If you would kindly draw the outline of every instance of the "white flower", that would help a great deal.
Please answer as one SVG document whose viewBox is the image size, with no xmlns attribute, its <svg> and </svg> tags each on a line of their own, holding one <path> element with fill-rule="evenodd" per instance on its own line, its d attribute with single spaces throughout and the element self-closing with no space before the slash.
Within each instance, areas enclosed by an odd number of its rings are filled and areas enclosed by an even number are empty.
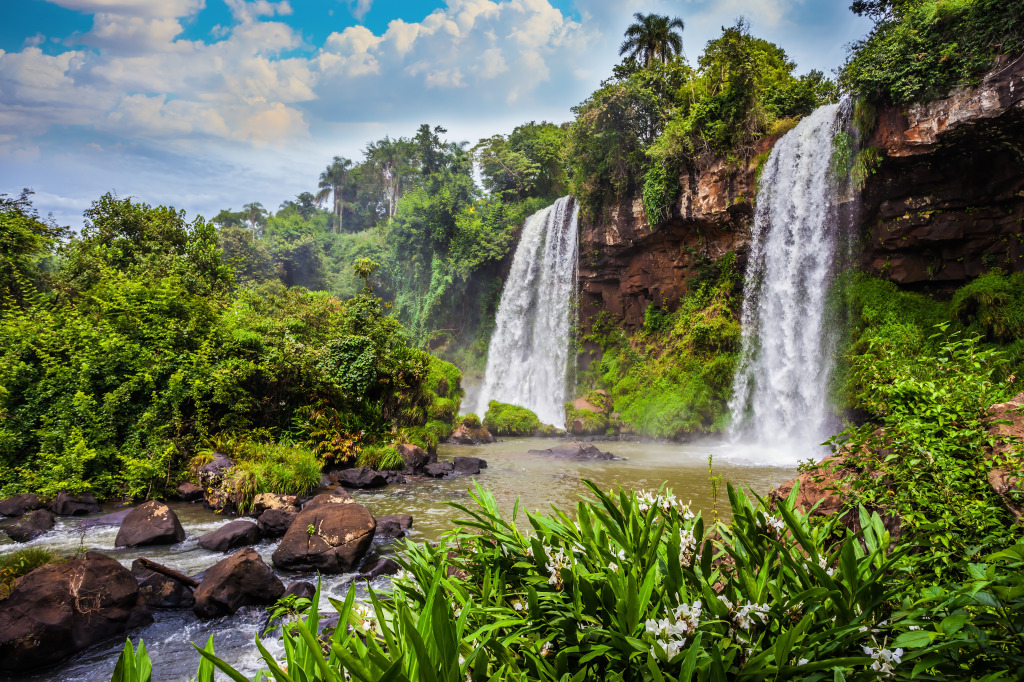
<svg viewBox="0 0 1024 682">
<path fill-rule="evenodd" d="M 619 567 L 618 566 L 615 562 L 610 562 L 608 566 L 611 571 L 616 572 L 617 572 Z"/>
<path fill-rule="evenodd" d="M 561 590 L 563 586 L 563 579 L 561 573 L 561 568 L 567 568 L 571 565 L 569 560 L 560 549 L 552 555 L 545 547 L 547 568 L 549 573 L 549 584 L 553 585 L 557 589 Z"/>
<path fill-rule="evenodd" d="M 785 530 L 785 524 L 783 520 L 773 516 L 766 516 L 766 520 L 767 528 L 775 534 L 778 535 Z"/>
<path fill-rule="evenodd" d="M 733 615 L 733 619 L 739 629 L 749 630 L 754 623 L 754 617 L 763 624 L 767 620 L 766 616 L 770 607 L 766 604 L 755 604 L 749 603 L 739 608 Z"/>
<path fill-rule="evenodd" d="M 542 646 L 541 651 L 541 656 L 546 657 L 553 649 L 552 645 L 550 641 L 546 641 Z"/>
<path fill-rule="evenodd" d="M 684 565 L 689 565 L 696 550 L 697 544 L 695 537 L 692 530 L 680 530 L 680 563 Z"/>
<path fill-rule="evenodd" d="M 367 631 L 375 629 L 377 618 L 375 612 L 370 608 L 364 604 L 358 604 L 353 607 L 352 613 L 360 620 L 358 627 L 362 630 Z"/>
<path fill-rule="evenodd" d="M 796 665 L 801 666 L 805 665 L 809 663 L 809 659 L 805 658 L 801 658 Z"/>
<path fill-rule="evenodd" d="M 525 608 L 525 606 L 521 599 L 515 599 L 512 603 L 512 608 L 518 612 L 522 612 Z"/>
<path fill-rule="evenodd" d="M 893 670 L 901 661 L 903 653 L 903 649 L 899 648 L 894 651 L 882 648 L 876 649 L 869 647 L 861 647 L 865 654 L 870 656 L 875 660 L 872 664 L 872 669 L 888 677 L 893 676 Z"/>
<path fill-rule="evenodd" d="M 724 595 L 718 595 L 717 597 L 727 608 L 731 612 L 734 607 L 733 603 Z"/>
<path fill-rule="evenodd" d="M 674 609 L 673 614 L 677 622 L 677 626 L 682 627 L 687 634 L 694 634 L 698 628 L 702 607 L 700 600 L 696 600 L 692 605 L 682 603 Z"/>
<path fill-rule="evenodd" d="M 908 630 L 912 631 L 916 631 L 921 630 L 920 626 L 912 625 L 908 627 Z"/>
<path fill-rule="evenodd" d="M 834 569 L 828 567 L 827 561 L 825 557 L 821 557 L 819 560 L 819 567 L 825 570 L 826 574 L 831 577 L 834 573 Z"/>
</svg>

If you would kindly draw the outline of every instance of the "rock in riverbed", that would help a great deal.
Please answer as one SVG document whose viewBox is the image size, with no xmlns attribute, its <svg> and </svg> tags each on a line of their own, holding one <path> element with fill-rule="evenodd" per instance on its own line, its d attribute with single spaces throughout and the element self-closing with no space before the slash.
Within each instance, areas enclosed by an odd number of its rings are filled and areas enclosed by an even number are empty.
<svg viewBox="0 0 1024 682">
<path fill-rule="evenodd" d="M 411 528 L 413 524 L 413 516 L 406 514 L 383 515 L 376 518 L 376 526 L 375 537 L 382 539 L 395 539 L 404 537 L 407 530 Z"/>
<path fill-rule="evenodd" d="M 260 532 L 256 523 L 241 519 L 229 522 L 212 532 L 201 536 L 197 544 L 205 550 L 217 552 L 225 552 L 242 547 L 255 544 L 260 541 Z"/>
<path fill-rule="evenodd" d="M 591 443 L 586 442 L 575 441 L 543 450 L 532 449 L 528 451 L 531 454 L 536 454 L 576 460 L 618 460 L 623 459 L 611 453 L 601 451 Z"/>
<path fill-rule="evenodd" d="M 83 559 L 72 559 L 62 563 L 42 566 L 20 579 L 9 598 L 0 603 L 0 671 L 15 674 L 54 664 L 75 653 L 112 636 L 124 636 L 127 632 L 152 620 L 141 597 L 136 578 L 116 560 L 95 552 L 88 552 Z"/>
<path fill-rule="evenodd" d="M 201 583 L 194 593 L 195 603 L 193 610 L 201 618 L 207 619 L 233 614 L 243 606 L 272 604 L 284 594 L 285 588 L 281 581 L 253 548 L 245 548 L 219 562 L 205 572 Z"/>
<path fill-rule="evenodd" d="M 127 514 L 115 539 L 115 546 L 124 546 L 131 547 L 158 544 L 173 544 L 185 540 L 185 532 L 176 515 L 166 504 L 155 500 L 151 500 L 140 505 Z"/>
<path fill-rule="evenodd" d="M 297 516 L 296 512 L 277 509 L 269 509 L 260 515 L 257 521 L 257 527 L 262 537 L 269 539 L 278 538 L 284 536 L 288 529 L 292 524 Z"/>
<path fill-rule="evenodd" d="M 55 497 L 50 506 L 51 511 L 58 516 L 76 516 L 97 513 L 100 511 L 100 507 L 94 496 L 88 493 L 76 496 L 70 494 L 65 492 L 61 492 Z"/>
<path fill-rule="evenodd" d="M 41 536 L 53 528 L 55 524 L 55 518 L 52 512 L 45 509 L 38 509 L 19 519 L 3 522 L 0 527 L 12 540 L 19 543 L 28 542 Z"/>
<path fill-rule="evenodd" d="M 48 500 L 38 495 L 27 493 L 23 493 L 0 501 L 0 516 L 15 517 L 19 517 L 24 515 L 31 511 L 41 509 L 47 506 Z"/>
<path fill-rule="evenodd" d="M 323 573 L 343 573 L 352 570 L 364 556 L 374 537 L 376 526 L 374 518 L 366 508 L 348 500 L 334 501 L 332 495 L 319 495 L 296 517 L 273 555 L 273 564 L 280 569 L 300 571 L 319 571 Z"/>
</svg>

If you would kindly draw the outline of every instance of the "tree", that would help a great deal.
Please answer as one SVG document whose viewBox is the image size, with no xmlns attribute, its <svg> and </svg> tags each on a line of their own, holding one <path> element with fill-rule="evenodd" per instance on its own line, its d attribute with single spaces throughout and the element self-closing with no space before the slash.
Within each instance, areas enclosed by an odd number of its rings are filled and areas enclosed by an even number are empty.
<svg viewBox="0 0 1024 682">
<path fill-rule="evenodd" d="M 257 236 L 256 231 L 258 227 L 264 224 L 267 212 L 259 202 L 251 202 L 244 205 L 242 212 L 244 221 L 248 224 L 255 241 Z"/>
<path fill-rule="evenodd" d="M 66 234 L 66 229 L 58 227 L 51 219 L 43 222 L 30 202 L 31 191 L 25 188 L 16 199 L 0 193 L 0 311 L 10 302 L 22 302 L 27 293 L 24 289 L 25 284 L 31 289 L 42 277 L 41 261 L 48 257 L 54 244 Z"/>
<path fill-rule="evenodd" d="M 404 138 L 394 140 L 386 135 L 383 139 L 370 143 L 365 150 L 366 159 L 376 170 L 385 194 L 388 208 L 387 212 L 388 218 L 394 218 L 397 203 L 402 191 L 402 180 L 406 174 L 413 170 L 413 143 Z"/>
<path fill-rule="evenodd" d="M 630 59 L 641 61 L 648 67 L 656 58 L 665 64 L 673 57 L 682 53 L 682 37 L 676 30 L 681 33 L 685 27 L 683 21 L 677 17 L 670 20 L 668 16 L 652 14 L 645 15 L 639 12 L 634 14 L 636 22 L 630 25 L 625 32 L 626 38 L 620 47 L 620 55 L 625 55 Z"/>
<path fill-rule="evenodd" d="M 315 195 L 309 192 L 303 192 L 298 194 L 295 200 L 285 200 L 280 206 L 281 211 L 290 210 L 298 214 L 304 219 L 309 219 L 317 211 L 317 199 Z"/>
<path fill-rule="evenodd" d="M 348 173 L 352 166 L 352 161 L 340 156 L 335 156 L 332 163 L 321 173 L 318 185 L 318 192 L 315 197 L 317 204 L 322 204 L 333 195 L 333 212 L 337 219 L 336 228 L 336 233 L 341 231 L 342 225 L 344 204 L 343 191 L 347 181 Z"/>
</svg>

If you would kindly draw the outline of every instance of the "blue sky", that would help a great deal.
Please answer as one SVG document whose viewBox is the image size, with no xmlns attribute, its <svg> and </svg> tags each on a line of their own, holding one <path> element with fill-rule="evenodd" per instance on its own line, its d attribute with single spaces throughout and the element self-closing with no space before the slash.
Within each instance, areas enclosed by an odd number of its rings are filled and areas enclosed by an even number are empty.
<svg viewBox="0 0 1024 682">
<path fill-rule="evenodd" d="M 684 19 L 684 50 L 691 59 L 726 25 L 745 15 L 754 34 L 780 43 L 803 72 L 815 68 L 830 73 L 843 62 L 846 44 L 863 36 L 871 26 L 848 11 L 848 0 L 447 0 L 2 0 L 4 19 L 0 24 L 0 193 L 33 188 L 37 207 L 62 223 L 80 227 L 82 210 L 106 190 L 211 216 L 221 209 L 257 200 L 272 209 L 299 192 L 313 189 L 320 170 L 338 153 L 358 160 L 368 139 L 412 134 L 420 122 L 446 126 L 452 139 L 474 141 L 530 120 L 563 122 L 618 62 L 617 47 L 633 12 L 659 12 Z"/>
</svg>

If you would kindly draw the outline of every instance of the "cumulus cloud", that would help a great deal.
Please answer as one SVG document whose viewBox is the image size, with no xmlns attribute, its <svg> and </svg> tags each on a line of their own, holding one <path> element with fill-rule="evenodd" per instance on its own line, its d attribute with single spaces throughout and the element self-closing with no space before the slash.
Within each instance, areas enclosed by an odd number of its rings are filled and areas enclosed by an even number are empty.
<svg viewBox="0 0 1024 682">
<path fill-rule="evenodd" d="M 350 0 L 349 4 L 351 13 L 356 19 L 361 21 L 371 8 L 373 0 L 356 0 L 353 4 Z"/>
<path fill-rule="evenodd" d="M 47 0 L 50 2 L 65 8 L 89 14 L 104 13 L 153 18 L 169 17 L 174 18 L 190 16 L 194 14 L 205 7 L 205 0 Z"/>
</svg>

